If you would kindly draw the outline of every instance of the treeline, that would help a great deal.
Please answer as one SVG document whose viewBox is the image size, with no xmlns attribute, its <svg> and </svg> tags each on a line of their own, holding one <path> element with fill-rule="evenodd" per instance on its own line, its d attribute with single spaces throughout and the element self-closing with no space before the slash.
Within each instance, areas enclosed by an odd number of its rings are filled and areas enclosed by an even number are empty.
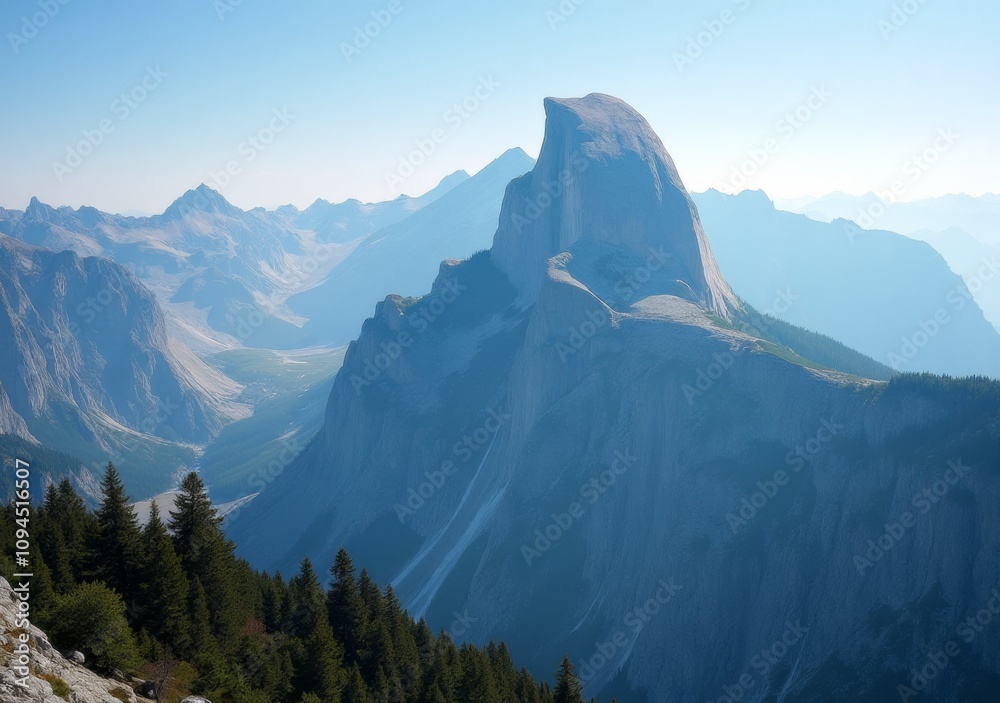
<svg viewBox="0 0 1000 703">
<path fill-rule="evenodd" d="M 325 588 L 309 559 L 292 579 L 256 571 L 237 557 L 197 473 L 185 477 L 178 500 L 165 519 L 154 506 L 148 523 L 141 528 L 115 467 L 109 464 L 102 482 L 102 501 L 96 512 L 90 512 L 67 480 L 48 488 L 42 505 L 31 514 L 32 556 L 32 622 L 47 632 L 59 650 L 81 650 L 92 666 L 104 672 L 134 672 L 154 684 L 159 701 L 173 700 L 190 691 L 221 703 L 583 703 L 580 684 L 567 657 L 562 660 L 554 687 L 538 682 L 523 668 L 517 670 L 504 643 L 479 648 L 455 644 L 445 632 L 434 635 L 424 620 L 416 622 L 402 608 L 391 587 L 380 589 L 363 569 L 358 575 L 347 552 L 339 551 L 330 570 L 329 588 Z M 13 572 L 14 507 L 8 504 L 0 513 L 0 564 L 8 576 Z"/>
</svg>

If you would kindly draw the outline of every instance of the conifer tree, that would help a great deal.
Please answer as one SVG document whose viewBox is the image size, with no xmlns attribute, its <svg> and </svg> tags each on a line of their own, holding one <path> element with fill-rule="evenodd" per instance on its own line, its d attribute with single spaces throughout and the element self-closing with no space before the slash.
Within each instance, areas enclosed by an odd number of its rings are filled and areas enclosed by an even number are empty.
<svg viewBox="0 0 1000 703">
<path fill-rule="evenodd" d="M 342 703 L 374 703 L 374 697 L 362 676 L 359 667 L 355 664 L 352 668 L 348 677 L 348 682 L 343 695 Z"/>
<path fill-rule="evenodd" d="M 162 643 L 169 645 L 173 652 L 186 652 L 190 647 L 191 643 L 188 631 L 188 581 L 174 546 L 173 541 L 160 517 L 158 506 L 154 500 L 151 507 L 150 517 L 142 536 L 144 561 L 139 599 L 142 614 L 141 621 L 154 637 Z"/>
<path fill-rule="evenodd" d="M 109 461 L 102 483 L 102 501 L 97 514 L 97 530 L 95 550 L 95 576 L 123 597 L 128 610 L 130 621 L 138 592 L 140 531 L 137 518 L 116 468 Z"/>
<path fill-rule="evenodd" d="M 332 582 L 327 599 L 330 621 L 336 635 L 345 645 L 345 660 L 348 665 L 359 663 L 363 657 L 368 625 L 366 607 L 361 597 L 359 588 L 354 576 L 355 570 L 350 557 L 344 549 L 340 549 L 337 554 L 331 572 Z"/>
<path fill-rule="evenodd" d="M 323 591 L 313 567 L 311 560 L 307 558 L 302 561 L 299 574 L 292 579 L 289 588 L 289 596 L 293 606 L 291 621 L 288 625 L 288 631 L 295 636 L 305 639 L 313 632 L 319 620 L 323 619 L 329 623 L 328 614 Z"/>
<path fill-rule="evenodd" d="M 304 690 L 315 692 L 324 703 L 338 703 L 347 684 L 347 675 L 343 665 L 343 648 L 335 639 L 325 612 L 318 618 L 306 644 L 306 659 L 302 678 Z"/>
<path fill-rule="evenodd" d="M 495 681 L 487 656 L 482 652 L 468 645 L 463 645 L 460 651 L 461 667 L 461 673 L 456 692 L 456 698 L 464 703 L 493 703 L 500 700 Z"/>
<path fill-rule="evenodd" d="M 564 655 L 562 662 L 556 673 L 556 686 L 554 690 L 554 695 L 555 703 L 584 703 L 582 693 L 582 687 L 576 674 L 568 655 Z"/>
<path fill-rule="evenodd" d="M 212 625 L 212 630 L 219 642 L 231 646 L 236 642 L 244 622 L 240 615 L 238 592 L 236 588 L 236 561 L 233 555 L 235 545 L 226 538 L 221 527 L 222 519 L 212 505 L 203 483 L 197 473 L 191 472 L 183 479 L 180 493 L 175 502 L 175 509 L 170 512 L 170 529 L 174 536 L 175 547 L 189 579 L 197 579 L 204 589 Z"/>
</svg>

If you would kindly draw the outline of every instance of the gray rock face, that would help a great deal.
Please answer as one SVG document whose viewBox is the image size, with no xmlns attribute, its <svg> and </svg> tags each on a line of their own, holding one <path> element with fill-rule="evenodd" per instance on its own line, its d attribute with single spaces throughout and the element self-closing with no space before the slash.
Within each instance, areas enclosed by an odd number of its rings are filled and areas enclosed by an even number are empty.
<svg viewBox="0 0 1000 703">
<path fill-rule="evenodd" d="M 295 312 L 310 319 L 304 330 L 309 344 L 327 343 L 344 344 L 356 337 L 364 321 L 371 314 L 372 304 L 391 292 L 403 296 L 423 296 L 428 290 L 441 261 L 447 258 L 462 258 L 489 247 L 497 226 L 497 218 L 507 183 L 533 168 L 535 162 L 520 149 L 511 149 L 472 177 L 457 185 L 439 199 L 399 223 L 380 229 L 359 246 L 319 285 L 290 299 L 289 304 Z"/>
<path fill-rule="evenodd" d="M 409 612 L 474 641 L 506 640 L 515 658 L 542 672 L 565 651 L 579 664 L 590 696 L 657 702 L 715 700 L 742 680 L 744 700 L 885 702 L 974 613 L 987 606 L 997 585 L 996 554 L 1000 547 L 1000 390 L 996 385 L 905 379 L 884 384 L 821 369 L 775 345 L 734 330 L 722 319 L 732 297 L 707 262 L 695 213 L 679 183 L 637 156 L 652 146 L 617 100 L 590 98 L 570 109 L 552 102 L 539 174 L 558 145 L 584 135 L 587 182 L 604 183 L 611 194 L 591 190 L 572 208 L 565 202 L 516 233 L 511 216 L 542 196 L 547 178 L 524 177 L 511 185 L 493 252 L 443 266 L 431 294 L 421 301 L 385 300 L 350 349 L 330 396 L 324 428 L 303 454 L 244 510 L 232 531 L 245 556 L 268 568 L 292 569 L 304 554 L 325 565 L 343 545 L 380 580 L 390 580 Z M 1000 637 L 976 636 L 929 690 L 935 701 L 975 700 L 997 678 Z M 660 227 L 656 193 L 680 208 L 671 215 L 689 226 Z M 646 164 L 645 183 L 613 157 L 631 152 L 633 163 Z M 662 244 L 662 259 L 643 253 Z"/>
<path fill-rule="evenodd" d="M 55 414 L 97 440 L 114 425 L 142 433 L 198 441 L 213 436 L 227 419 L 241 411 L 229 400 L 239 388 L 171 340 L 155 297 L 124 269 L 108 260 L 80 257 L 70 252 L 56 253 L 27 245 L 5 236 L 0 238 L 0 382 L 4 392 L 0 398 L 0 414 L 14 430 L 22 429 L 7 407 L 28 423 Z"/>
<path fill-rule="evenodd" d="M 136 703 L 137 699 L 129 686 L 102 678 L 75 662 L 67 660 L 54 649 L 43 632 L 32 625 L 27 632 L 14 628 L 17 621 L 17 608 L 12 587 L 5 579 L 0 578 L 0 686 L 0 701 L 7 703 L 23 702 L 40 703 L 64 703 L 68 700 L 72 703 L 120 703 L 124 701 Z M 18 650 L 22 643 L 20 637 L 22 633 L 27 634 L 26 655 L 30 661 L 30 674 L 23 678 L 16 668 L 21 665 L 19 660 L 22 655 Z M 61 680 L 69 689 L 68 699 L 56 696 L 51 681 Z"/>
<path fill-rule="evenodd" d="M 531 302 L 545 277 L 546 261 L 585 242 L 600 248 L 621 249 L 644 258 L 662 249 L 670 258 L 650 281 L 645 282 L 647 291 L 678 296 L 692 301 L 727 319 L 737 301 L 717 266 L 695 208 L 665 147 L 643 117 L 624 102 L 610 96 L 595 94 L 582 99 L 545 100 L 547 120 L 543 145 L 535 170 L 509 185 L 492 251 L 493 260 L 525 298 Z"/>
<path fill-rule="evenodd" d="M 76 650 L 66 653 L 66 659 L 72 662 L 81 665 L 83 665 L 87 662 L 84 654 Z"/>
</svg>

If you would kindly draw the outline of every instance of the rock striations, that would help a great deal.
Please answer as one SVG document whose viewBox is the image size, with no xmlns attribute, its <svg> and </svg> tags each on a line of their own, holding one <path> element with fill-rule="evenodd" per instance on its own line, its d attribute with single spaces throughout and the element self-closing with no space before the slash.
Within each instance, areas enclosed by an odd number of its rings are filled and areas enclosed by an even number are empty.
<svg viewBox="0 0 1000 703">
<path fill-rule="evenodd" d="M 718 271 L 694 207 L 659 140 L 635 111 L 611 97 L 593 96 L 580 100 L 549 100 L 545 144 L 534 171 L 510 184 L 492 251 L 443 265 L 431 295 L 419 300 L 387 298 L 351 346 L 329 399 L 324 427 L 307 449 L 246 508 L 232 527 L 243 554 L 266 568 L 293 569 L 304 554 L 325 565 L 342 544 L 380 580 L 389 580 L 412 614 L 478 642 L 504 639 L 515 657 L 542 671 L 562 651 L 579 663 L 589 694 L 626 701 L 714 701 L 736 685 L 745 700 L 890 700 L 930 652 L 952 639 L 963 620 L 988 604 L 997 585 L 996 555 L 1000 550 L 1000 390 L 995 384 L 909 377 L 883 384 L 824 368 L 742 328 L 747 317 Z M 999 674 L 1000 637 L 976 636 L 927 693 L 938 701 L 974 700 Z M 799 329 L 804 349 L 824 341 Z"/>
<path fill-rule="evenodd" d="M 533 171 L 509 184 L 491 257 L 525 298 L 530 301 L 545 275 L 546 262 L 553 256 L 585 246 L 617 250 L 643 258 L 654 252 L 666 251 L 670 258 L 650 282 L 645 282 L 649 292 L 675 295 L 691 301 L 726 318 L 738 303 L 718 268 L 696 210 L 666 149 L 645 119 L 626 103 L 610 96 L 594 94 L 582 99 L 546 99 L 546 128 L 541 154 Z"/>
</svg>

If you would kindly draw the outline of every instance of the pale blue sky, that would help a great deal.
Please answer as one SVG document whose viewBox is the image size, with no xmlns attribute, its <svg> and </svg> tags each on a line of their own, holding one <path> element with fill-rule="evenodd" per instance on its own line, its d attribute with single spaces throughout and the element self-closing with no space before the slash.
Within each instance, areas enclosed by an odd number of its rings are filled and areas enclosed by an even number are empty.
<svg viewBox="0 0 1000 703">
<path fill-rule="evenodd" d="M 390 7 L 390 0 L 242 0 L 179 0 L 171 3 L 64 0 L 7 0 L 0 11 L 0 90 L 5 99 L 0 115 L 0 206 L 23 208 L 33 194 L 54 205 L 93 205 L 103 209 L 160 211 L 183 191 L 207 181 L 238 206 L 308 205 L 314 198 L 375 200 L 424 191 L 456 169 L 476 170 L 513 145 L 537 155 L 543 129 L 542 98 L 604 92 L 624 98 L 647 116 L 674 157 L 689 189 L 701 190 L 730 181 L 733 167 L 773 137 L 775 150 L 748 184 L 780 197 L 884 188 L 903 172 L 911 156 L 933 146 L 939 129 L 951 129 L 960 136 L 919 178 L 909 179 L 904 200 L 949 192 L 1000 191 L 999 6 L 994 0 L 906 0 L 918 10 L 900 27 L 878 24 L 891 21 L 895 0 L 841 0 L 837 2 L 602 0 L 562 0 L 573 13 L 554 23 L 561 0 L 452 1 L 398 0 L 392 22 L 349 62 L 341 45 L 354 39 L 354 29 Z M 104 120 L 114 128 L 74 171 L 57 178 L 52 164 Z M 439 128 L 444 141 L 403 183 L 387 183 L 401 157 Z M 240 143 L 272 122 L 273 110 L 286 108 L 294 117 L 262 152 Z M 676 56 L 714 19 L 723 27 L 701 56 L 679 70 Z M 146 82 L 156 88 L 127 113 L 116 99 L 158 66 L 168 76 Z M 821 87 L 830 95 L 800 128 L 777 123 Z M 484 78 L 493 80 L 485 101 L 466 118 L 446 112 L 473 92 Z M 22 19 L 40 14 L 47 3 L 59 9 L 29 40 Z M 239 171 L 224 188 L 210 179 L 234 160 Z"/>
</svg>

